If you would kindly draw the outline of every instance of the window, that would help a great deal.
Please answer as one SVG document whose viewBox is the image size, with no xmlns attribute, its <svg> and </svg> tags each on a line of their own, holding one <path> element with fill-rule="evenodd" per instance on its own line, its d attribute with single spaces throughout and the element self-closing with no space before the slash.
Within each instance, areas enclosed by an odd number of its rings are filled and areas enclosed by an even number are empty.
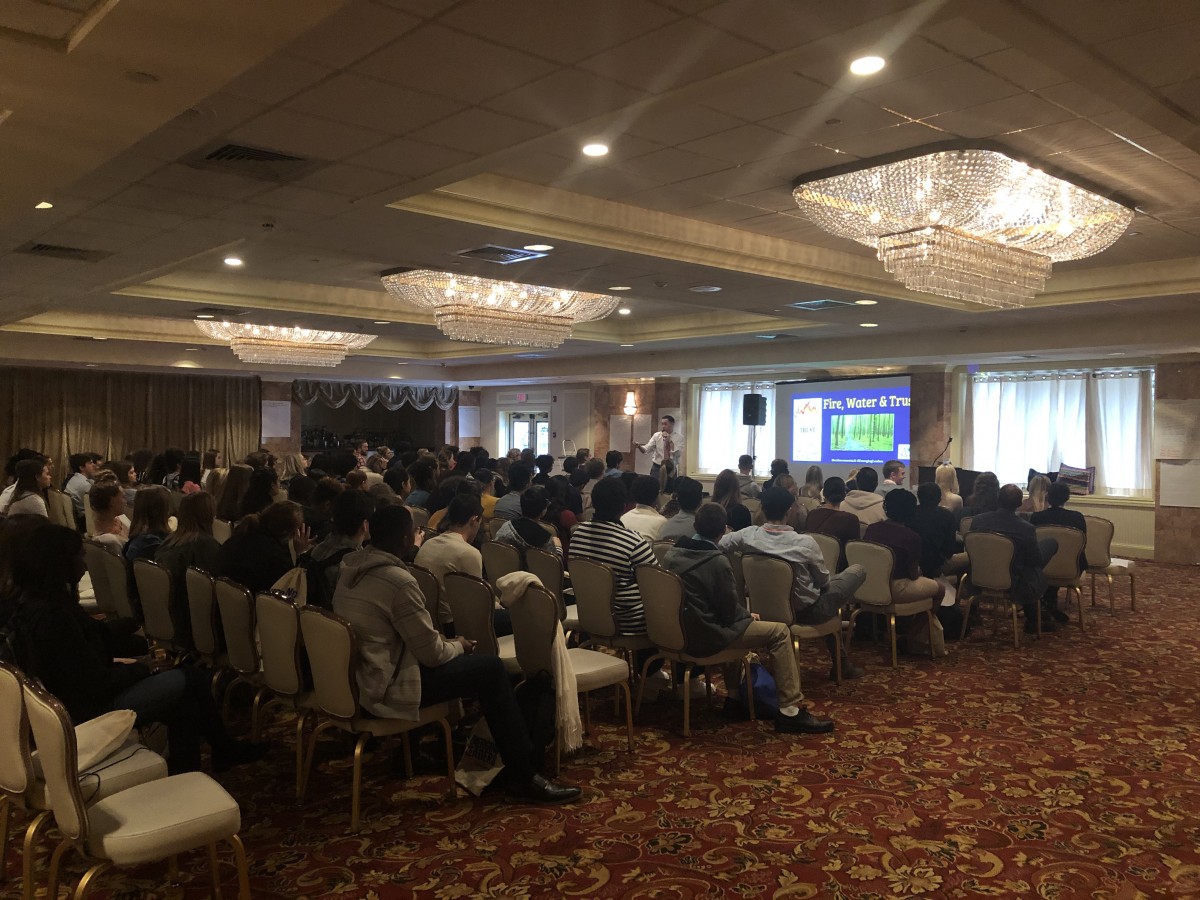
<svg viewBox="0 0 1200 900">
<path fill-rule="evenodd" d="M 703 384 L 699 389 L 697 441 L 698 439 L 697 471 L 702 474 L 715 474 L 726 468 L 736 470 L 738 457 L 747 453 L 756 456 L 754 474 L 764 476 L 769 474 L 770 462 L 775 456 L 774 385 L 746 383 Z M 751 393 L 763 394 L 767 399 L 767 424 L 754 428 L 742 424 L 743 396 Z"/>
<path fill-rule="evenodd" d="M 964 420 L 965 468 L 995 472 L 1001 482 L 1026 483 L 1029 469 L 1046 472 L 1057 471 L 1060 465 L 1096 468 L 1096 493 L 1147 496 L 1152 489 L 1151 461 L 1153 376 L 1152 370 L 1116 369 L 1042 373 L 981 373 L 968 378 Z"/>
<path fill-rule="evenodd" d="M 501 412 L 501 441 L 504 446 L 520 450 L 529 448 L 539 455 L 549 455 L 549 412 Z"/>
</svg>

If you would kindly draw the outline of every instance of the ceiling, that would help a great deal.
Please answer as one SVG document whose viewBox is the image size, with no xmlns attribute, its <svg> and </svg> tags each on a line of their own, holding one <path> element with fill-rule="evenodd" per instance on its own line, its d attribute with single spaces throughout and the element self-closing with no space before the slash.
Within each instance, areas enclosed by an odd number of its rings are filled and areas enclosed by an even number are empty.
<svg viewBox="0 0 1200 900">
<path fill-rule="evenodd" d="M 468 384 L 606 377 L 1097 359 L 1148 359 L 1200 352 L 1200 56 L 1200 6 L 1192 0 L 1093 0 L 1082 17 L 1078 0 L 875 0 L 859 3 L 740 0 L 613 0 L 599 5 L 481 0 L 106 0 L 19 0 L 0 14 L 0 354 L 14 364 L 247 372 L 292 379 L 303 369 L 247 366 L 193 328 L 195 311 L 212 306 L 239 320 L 378 333 L 378 340 L 320 377 Z M 1047 289 L 1025 311 L 989 311 L 900 287 L 865 247 L 827 235 L 800 216 L 790 193 L 795 177 L 839 164 L 955 139 L 990 139 L 1137 205 L 1135 224 L 1112 248 L 1088 260 L 1056 265 Z M 594 292 L 623 284 L 630 314 L 580 326 L 564 347 L 547 352 L 446 341 L 426 313 L 391 299 L 378 283 L 381 269 L 426 266 Z M 555 246 L 545 258 L 504 266 L 459 257 L 458 252 L 488 244 L 519 248 L 532 242 Z M 211 161 L 208 153 L 229 143 L 283 154 L 281 162 Z M 884 56 L 888 66 L 868 78 L 849 75 L 848 62 L 867 53 Z M 846 301 L 834 310 L 809 313 L 789 305 L 814 298 Z M 86 251 L 71 259 L 25 252 L 33 243 Z M 581 145 L 598 139 L 612 148 L 604 158 L 582 157 Z M 233 252 L 246 262 L 236 271 L 222 263 Z"/>
</svg>

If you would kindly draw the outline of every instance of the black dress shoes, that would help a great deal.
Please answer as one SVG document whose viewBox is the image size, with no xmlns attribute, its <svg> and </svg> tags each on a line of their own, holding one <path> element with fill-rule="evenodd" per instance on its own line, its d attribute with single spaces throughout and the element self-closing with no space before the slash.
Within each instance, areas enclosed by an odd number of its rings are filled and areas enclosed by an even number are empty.
<svg viewBox="0 0 1200 900">
<path fill-rule="evenodd" d="M 775 720 L 775 731 L 785 733 L 796 733 L 819 734 L 832 732 L 834 728 L 833 720 L 816 718 L 805 708 L 801 708 L 799 714 L 792 716 L 778 715 Z"/>
<path fill-rule="evenodd" d="M 522 783 L 510 782 L 505 787 L 511 796 L 534 803 L 551 804 L 561 804 L 573 802 L 581 797 L 581 789 L 577 787 L 562 785 L 548 779 L 541 775 L 534 775 L 530 781 Z"/>
</svg>

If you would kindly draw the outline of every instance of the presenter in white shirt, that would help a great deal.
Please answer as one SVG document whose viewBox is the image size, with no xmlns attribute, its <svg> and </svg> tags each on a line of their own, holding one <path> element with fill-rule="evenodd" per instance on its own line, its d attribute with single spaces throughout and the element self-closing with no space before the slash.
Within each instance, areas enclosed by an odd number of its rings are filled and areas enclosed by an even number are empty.
<svg viewBox="0 0 1200 900">
<path fill-rule="evenodd" d="M 660 468 L 665 460 L 670 459 L 674 462 L 678 471 L 680 452 L 678 444 L 681 436 L 674 433 L 675 421 L 674 416 L 666 415 L 660 419 L 660 431 L 655 433 L 646 444 L 638 444 L 638 451 L 642 453 L 650 452 L 651 456 L 650 476 L 658 478 Z"/>
</svg>

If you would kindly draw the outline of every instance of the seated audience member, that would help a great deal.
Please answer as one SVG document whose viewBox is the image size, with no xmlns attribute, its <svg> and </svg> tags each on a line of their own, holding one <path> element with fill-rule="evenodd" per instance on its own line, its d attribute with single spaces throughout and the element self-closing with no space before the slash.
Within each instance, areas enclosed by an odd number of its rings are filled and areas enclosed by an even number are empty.
<svg viewBox="0 0 1200 900">
<path fill-rule="evenodd" d="M 314 541 L 323 540 L 329 533 L 332 527 L 332 503 L 345 489 L 343 485 L 332 477 L 322 477 L 316 484 L 308 502 L 302 504 L 305 523 Z"/>
<path fill-rule="evenodd" d="M 555 462 L 554 457 L 550 455 L 544 454 L 536 457 L 534 463 L 537 469 L 538 474 L 532 479 L 532 484 L 540 486 L 544 486 L 548 481 Z"/>
<path fill-rule="evenodd" d="M 755 479 L 753 473 L 754 457 L 744 453 L 738 459 L 738 475 L 741 497 L 749 499 L 758 499 L 762 489 Z"/>
<path fill-rule="evenodd" d="M 369 442 L 365 440 L 356 442 L 349 447 L 350 451 L 354 455 L 356 466 L 365 468 L 368 462 L 369 448 Z"/>
<path fill-rule="evenodd" d="M 253 470 L 249 478 L 248 486 L 238 510 L 238 519 L 248 515 L 259 513 L 275 502 L 275 494 L 278 483 L 278 476 L 273 468 L 262 467 Z"/>
<path fill-rule="evenodd" d="M 0 508 L 0 513 L 7 516 L 29 514 L 48 518 L 49 514 L 48 510 L 47 495 L 52 483 L 51 465 L 41 457 L 23 459 L 16 464 L 15 469 L 16 480 L 4 506 Z"/>
<path fill-rule="evenodd" d="M 495 540 L 515 547 L 522 552 L 530 547 L 559 555 L 562 554 L 561 542 L 557 536 L 552 536 L 543 525 L 545 515 L 550 505 L 549 495 L 544 487 L 532 486 L 523 491 L 520 497 L 521 515 L 504 523 L 496 534 Z"/>
<path fill-rule="evenodd" d="M 425 459 L 419 459 L 407 470 L 412 484 L 412 489 L 405 499 L 407 505 L 414 507 L 424 507 L 436 485 L 435 475 L 436 469 L 435 462 Z"/>
<path fill-rule="evenodd" d="M 555 526 L 564 550 L 568 545 L 571 531 L 578 523 L 578 515 L 570 504 L 573 490 L 564 475 L 551 476 L 546 487 L 550 502 L 545 517 L 545 521 Z M 578 491 L 574 491 L 574 499 L 578 504 L 579 498 Z"/>
<path fill-rule="evenodd" d="M 786 522 L 796 530 L 804 531 L 808 510 L 802 503 L 802 499 L 812 501 L 808 498 L 800 498 L 799 487 L 791 475 L 781 475 L 776 477 L 773 487 L 784 489 L 793 497 L 793 505 L 786 518 Z"/>
<path fill-rule="evenodd" d="M 894 561 L 891 577 L 891 591 L 893 600 L 899 603 L 910 602 L 932 598 L 934 610 L 938 609 L 946 591 L 945 585 L 921 574 L 920 564 L 923 556 L 923 545 L 920 537 L 913 527 L 918 501 L 910 491 L 891 491 L 884 498 L 884 509 L 887 516 L 886 520 L 872 524 L 865 530 L 864 539 L 890 547 L 893 551 Z"/>
<path fill-rule="evenodd" d="M 1048 508 L 1031 514 L 1030 522 L 1034 527 L 1049 526 L 1065 526 L 1084 532 L 1086 546 L 1086 518 L 1077 511 L 1063 508 L 1071 496 L 1069 486 L 1064 483 L 1054 482 L 1048 486 L 1046 497 Z M 1058 608 L 1057 603 L 1058 588 L 1047 587 L 1043 599 L 1043 605 L 1055 621 L 1066 622 L 1070 618 Z M 1087 568 L 1086 553 L 1081 551 L 1078 568 L 1081 573 Z"/>
<path fill-rule="evenodd" d="M 689 599 L 689 608 L 694 614 L 684 618 L 685 652 L 698 657 L 710 656 L 731 648 L 753 650 L 769 656 L 778 692 L 779 714 L 774 722 L 776 731 L 790 733 L 826 733 L 833 729 L 833 721 L 815 718 L 804 706 L 796 657 L 789 627 L 783 623 L 759 621 L 757 616 L 747 612 L 740 602 L 730 561 L 716 544 L 726 533 L 726 514 L 724 508 L 714 503 L 705 503 L 694 515 L 695 536 L 681 538 L 665 556 L 664 567 L 680 576 Z M 741 665 L 735 663 L 724 667 L 724 677 L 728 695 L 736 694 Z"/>
<path fill-rule="evenodd" d="M 293 546 L 298 560 L 311 548 L 311 535 L 304 523 L 302 508 L 288 500 L 271 504 L 260 513 L 247 516 L 239 521 L 231 537 L 221 546 L 215 575 L 227 577 L 250 590 L 253 595 L 267 590 L 296 565 L 292 555 Z"/>
<path fill-rule="evenodd" d="M 658 539 L 676 541 L 681 538 L 690 538 L 695 532 L 694 521 L 696 512 L 703 501 L 703 487 L 701 483 L 691 478 L 683 477 L 677 480 L 675 492 L 680 511 L 665 521 L 658 535 Z"/>
<path fill-rule="evenodd" d="M 492 518 L 506 520 L 516 518 L 521 515 L 521 494 L 529 485 L 533 470 L 520 463 L 513 463 L 509 469 L 509 491 L 497 501 L 494 507 Z"/>
<path fill-rule="evenodd" d="M 123 492 L 127 509 L 131 509 L 134 501 L 138 486 L 134 480 L 132 464 L 126 460 L 110 460 L 103 463 L 102 468 L 111 471 Z"/>
<path fill-rule="evenodd" d="M 712 501 L 723 507 L 726 511 L 729 527 L 735 530 L 747 527 L 751 524 L 752 518 L 748 508 L 741 501 L 741 486 L 736 473 L 731 470 L 727 469 L 721 471 L 715 479 L 711 496 Z"/>
<path fill-rule="evenodd" d="M 371 545 L 346 557 L 334 597 L 334 611 L 349 622 L 358 638 L 359 656 L 354 665 L 361 707 L 369 715 L 417 721 L 421 707 L 464 697 L 478 699 L 505 768 L 503 775 L 507 790 L 523 800 L 546 803 L 562 803 L 579 799 L 580 789 L 555 783 L 535 773 L 530 737 L 502 662 L 495 656 L 473 655 L 474 644 L 464 638 L 446 639 L 433 625 L 416 580 L 401 561 L 414 545 L 414 528 L 410 512 L 403 506 L 388 506 L 374 513 L 369 521 Z"/>
<path fill-rule="evenodd" d="M 580 489 L 584 509 L 586 510 L 591 507 L 591 495 L 595 487 L 605 475 L 605 466 L 602 460 L 592 458 L 587 461 L 584 467 L 584 471 L 586 479 Z"/>
<path fill-rule="evenodd" d="M 276 466 L 279 482 L 285 489 L 295 477 L 307 476 L 308 463 L 302 453 L 289 453 L 277 460 Z"/>
<path fill-rule="evenodd" d="M 650 541 L 656 541 L 667 520 L 659 513 L 655 505 L 659 494 L 659 483 L 657 478 L 647 475 L 640 475 L 635 478 L 631 494 L 635 504 L 634 508 L 621 515 L 621 522 L 625 527 L 638 533 Z"/>
<path fill-rule="evenodd" d="M 861 528 L 858 518 L 853 514 L 840 509 L 847 493 L 846 484 L 841 478 L 831 477 L 823 483 L 822 493 L 825 501 L 819 507 L 808 514 L 805 525 L 805 530 L 810 533 L 821 533 L 837 538 L 840 548 L 838 571 L 844 570 L 847 565 L 845 548 L 848 541 L 857 540 L 861 537 Z"/>
<path fill-rule="evenodd" d="M 69 458 L 71 473 L 64 483 L 62 490 L 71 497 L 79 530 L 84 530 L 84 510 L 85 496 L 91 488 L 102 457 L 96 453 L 86 452 L 73 454 Z"/>
<path fill-rule="evenodd" d="M 534 470 L 536 457 L 533 449 L 526 447 L 521 450 L 519 461 L 529 469 L 531 474 L 531 479 Z"/>
<path fill-rule="evenodd" d="M 161 543 L 170 534 L 170 492 L 161 485 L 149 485 L 138 492 L 129 529 L 129 539 L 124 548 L 124 555 L 129 565 L 138 559 L 153 559 Z M 136 590 L 131 575 L 130 591 Z"/>
<path fill-rule="evenodd" d="M 455 496 L 447 508 L 444 531 L 422 542 L 414 560 L 416 564 L 429 570 L 441 586 L 446 575 L 452 572 L 459 572 L 479 578 L 483 577 L 482 556 L 474 544 L 482 519 L 482 508 L 478 498 L 468 494 L 460 494 Z M 443 591 L 438 611 L 439 627 L 453 635 L 453 619 L 447 598 Z M 511 633 L 511 625 L 507 631 L 498 628 L 497 634 Z"/>
<path fill-rule="evenodd" d="M 963 499 L 959 493 L 959 485 L 956 468 L 947 462 L 937 466 L 935 473 L 935 483 L 940 488 L 941 494 L 940 505 L 951 512 L 957 519 L 963 510 Z"/>
<path fill-rule="evenodd" d="M 911 526 L 921 538 L 922 551 L 920 565 L 922 573 L 929 578 L 936 578 L 943 574 L 958 574 L 965 570 L 967 562 L 965 554 L 956 554 L 958 542 L 957 525 L 953 513 L 940 505 L 941 489 L 934 483 L 925 483 L 918 486 L 917 493 L 918 504 Z"/>
<path fill-rule="evenodd" d="M 344 481 L 346 490 L 353 491 L 365 492 L 367 488 L 367 484 L 368 480 L 366 471 L 362 470 L 354 470 L 346 474 Z"/>
<path fill-rule="evenodd" d="M 408 495 L 411 489 L 411 485 L 407 469 L 401 465 L 394 464 L 388 468 L 383 477 L 383 483 L 392 489 L 395 495 L 403 501 Z"/>
<path fill-rule="evenodd" d="M 856 477 L 859 470 L 858 466 L 850 469 L 845 480 L 847 488 L 847 492 L 858 490 L 857 478 Z"/>
<path fill-rule="evenodd" d="M 885 496 L 892 491 L 898 488 L 903 488 L 907 472 L 904 463 L 899 460 L 889 460 L 883 466 L 883 480 L 876 489 L 876 493 Z"/>
<path fill-rule="evenodd" d="M 626 502 L 625 488 L 619 479 L 604 478 L 597 483 L 592 492 L 593 517 L 591 521 L 580 523 L 571 536 L 568 569 L 571 559 L 584 558 L 610 566 L 614 570 L 615 584 L 614 616 L 619 633 L 625 635 L 644 634 L 646 630 L 643 606 L 635 575 L 636 566 L 643 564 L 657 565 L 657 560 L 649 542 L 639 534 L 626 528 L 620 521 Z"/>
<path fill-rule="evenodd" d="M 576 452 L 576 456 L 579 466 L 584 467 L 586 464 L 592 457 L 590 448 L 579 448 Z"/>
<path fill-rule="evenodd" d="M 619 451 L 611 450 L 606 453 L 605 460 L 606 469 L 604 473 L 604 477 L 620 477 L 622 473 L 621 465 L 623 461 L 623 454 Z"/>
<path fill-rule="evenodd" d="M 1012 566 L 1012 595 L 1017 603 L 1024 608 L 1026 633 L 1037 633 L 1036 604 L 1042 601 L 1046 592 L 1044 565 L 1056 553 L 1058 545 L 1054 538 L 1037 539 L 1035 526 L 1016 514 L 1023 498 L 1023 492 L 1015 484 L 1009 484 L 998 490 L 997 509 L 975 515 L 971 525 L 971 532 L 990 532 L 1002 534 L 1013 539 L 1015 548 Z M 1043 620 L 1042 631 L 1054 631 L 1055 624 Z"/>
<path fill-rule="evenodd" d="M 866 578 L 866 570 L 860 565 L 850 565 L 841 573 L 831 576 L 826 569 L 821 550 L 810 536 L 796 532 L 784 521 L 795 499 L 786 490 L 772 487 L 763 491 L 762 502 L 767 522 L 762 526 L 752 526 L 727 534 L 718 541 L 718 547 L 725 552 L 737 551 L 774 555 L 793 563 L 794 578 L 791 601 L 797 624 L 820 625 L 837 616 Z M 830 677 L 835 677 L 837 641 L 831 635 L 825 639 L 833 664 Z M 862 676 L 863 671 L 843 660 L 843 676 L 850 678 Z"/>
<path fill-rule="evenodd" d="M 206 491 L 209 490 L 208 479 L 211 472 L 216 469 L 224 467 L 223 456 L 220 450 L 210 449 L 203 453 L 202 460 L 201 485 Z"/>
<path fill-rule="evenodd" d="M 19 596 L 13 623 L 19 665 L 29 676 L 39 679 L 64 705 L 75 725 L 116 709 L 134 710 L 138 727 L 156 721 L 168 725 L 168 770 L 173 774 L 200 769 L 202 743 L 207 742 L 212 750 L 211 764 L 215 773 L 262 757 L 265 746 L 232 741 L 224 728 L 210 690 L 209 673 L 197 667 L 183 666 L 154 674 L 146 663 L 123 658 L 127 644 L 110 624 L 93 618 L 77 603 L 77 585 L 85 570 L 81 536 L 72 529 L 47 523 L 29 529 L 21 551 L 12 562 L 12 579 Z"/>
<path fill-rule="evenodd" d="M 1047 492 L 1051 484 L 1048 477 L 1038 473 L 1030 479 L 1028 485 L 1028 496 L 1019 509 L 1017 513 L 1030 514 L 1044 511 L 1047 507 Z"/>
<path fill-rule="evenodd" d="M 91 537 L 115 555 L 121 556 L 124 547 L 129 539 L 129 521 L 124 514 L 126 510 L 125 495 L 120 485 L 115 481 L 94 485 L 87 497 L 93 509 L 93 529 Z"/>
<path fill-rule="evenodd" d="M 483 518 L 485 522 L 493 518 L 498 499 L 495 493 L 495 474 L 489 469 L 481 467 L 474 470 L 471 477 L 479 487 L 481 504 L 483 511 Z"/>
<path fill-rule="evenodd" d="M 781 458 L 776 458 L 771 462 L 769 470 L 769 477 L 762 486 L 763 491 L 773 486 L 776 476 L 789 474 L 788 461 Z"/>
<path fill-rule="evenodd" d="M 251 480 L 254 470 L 249 466 L 242 464 L 235 464 L 229 468 L 221 491 L 218 499 L 217 512 L 217 517 L 233 524 L 238 520 L 244 497 L 249 489 Z"/>
<path fill-rule="evenodd" d="M 308 591 L 307 603 L 332 610 L 332 600 L 337 583 L 340 563 L 350 553 L 362 549 L 364 541 L 370 536 L 365 524 L 376 507 L 372 499 L 366 492 L 346 490 L 337 496 L 332 503 L 332 525 L 330 534 L 311 548 L 307 569 Z"/>
<path fill-rule="evenodd" d="M 625 488 L 627 500 L 625 508 L 625 513 L 632 509 L 636 504 L 632 494 L 634 484 L 639 477 L 636 472 L 628 470 L 620 472 L 619 478 Z"/>
<path fill-rule="evenodd" d="M 862 467 L 857 472 L 855 478 L 857 488 L 848 492 L 843 504 L 846 510 L 855 514 L 864 528 L 884 520 L 883 497 L 875 492 L 878 485 L 878 473 L 871 467 Z"/>
<path fill-rule="evenodd" d="M 7 460 L 4 472 L 4 482 L 6 486 L 0 493 L 0 512 L 7 507 L 15 489 L 16 473 L 16 466 L 21 462 L 27 460 L 38 460 L 48 464 L 50 460 L 42 454 L 28 448 L 22 448 Z"/>
<path fill-rule="evenodd" d="M 190 645 L 192 632 L 188 601 L 186 574 L 188 567 L 194 566 L 211 574 L 216 570 L 221 546 L 211 532 L 215 516 L 215 507 L 211 495 L 201 490 L 184 496 L 179 505 L 176 530 L 164 538 L 154 554 L 154 561 L 170 571 L 172 579 L 171 616 L 178 640 L 185 646 Z"/>
<path fill-rule="evenodd" d="M 293 478 L 288 482 L 286 490 L 287 499 L 304 507 L 310 504 L 317 485 L 316 480 L 306 475 L 300 475 Z"/>
<path fill-rule="evenodd" d="M 179 448 L 169 447 L 161 455 L 163 476 L 162 480 L 154 483 L 160 483 L 170 491 L 178 491 L 180 487 L 179 474 L 179 469 L 185 455 L 185 451 Z"/>
<path fill-rule="evenodd" d="M 819 465 L 810 465 L 806 472 L 804 484 L 800 487 L 800 496 L 812 499 L 819 505 L 822 500 L 822 492 L 825 479 Z"/>
<path fill-rule="evenodd" d="M 195 493 L 201 490 L 202 474 L 200 457 L 196 455 L 187 455 L 180 461 L 179 476 L 177 482 L 179 492 L 186 494 Z"/>
<path fill-rule="evenodd" d="M 976 478 L 972 494 L 964 500 L 963 517 L 973 516 L 983 513 L 997 510 L 1000 486 L 996 475 L 991 472 L 982 472 Z"/>
<path fill-rule="evenodd" d="M 434 530 L 439 530 L 450 502 L 460 493 L 475 493 L 479 490 L 477 483 L 460 476 L 451 475 L 441 480 L 426 503 L 426 509 L 431 512 L 426 526 Z"/>
</svg>

